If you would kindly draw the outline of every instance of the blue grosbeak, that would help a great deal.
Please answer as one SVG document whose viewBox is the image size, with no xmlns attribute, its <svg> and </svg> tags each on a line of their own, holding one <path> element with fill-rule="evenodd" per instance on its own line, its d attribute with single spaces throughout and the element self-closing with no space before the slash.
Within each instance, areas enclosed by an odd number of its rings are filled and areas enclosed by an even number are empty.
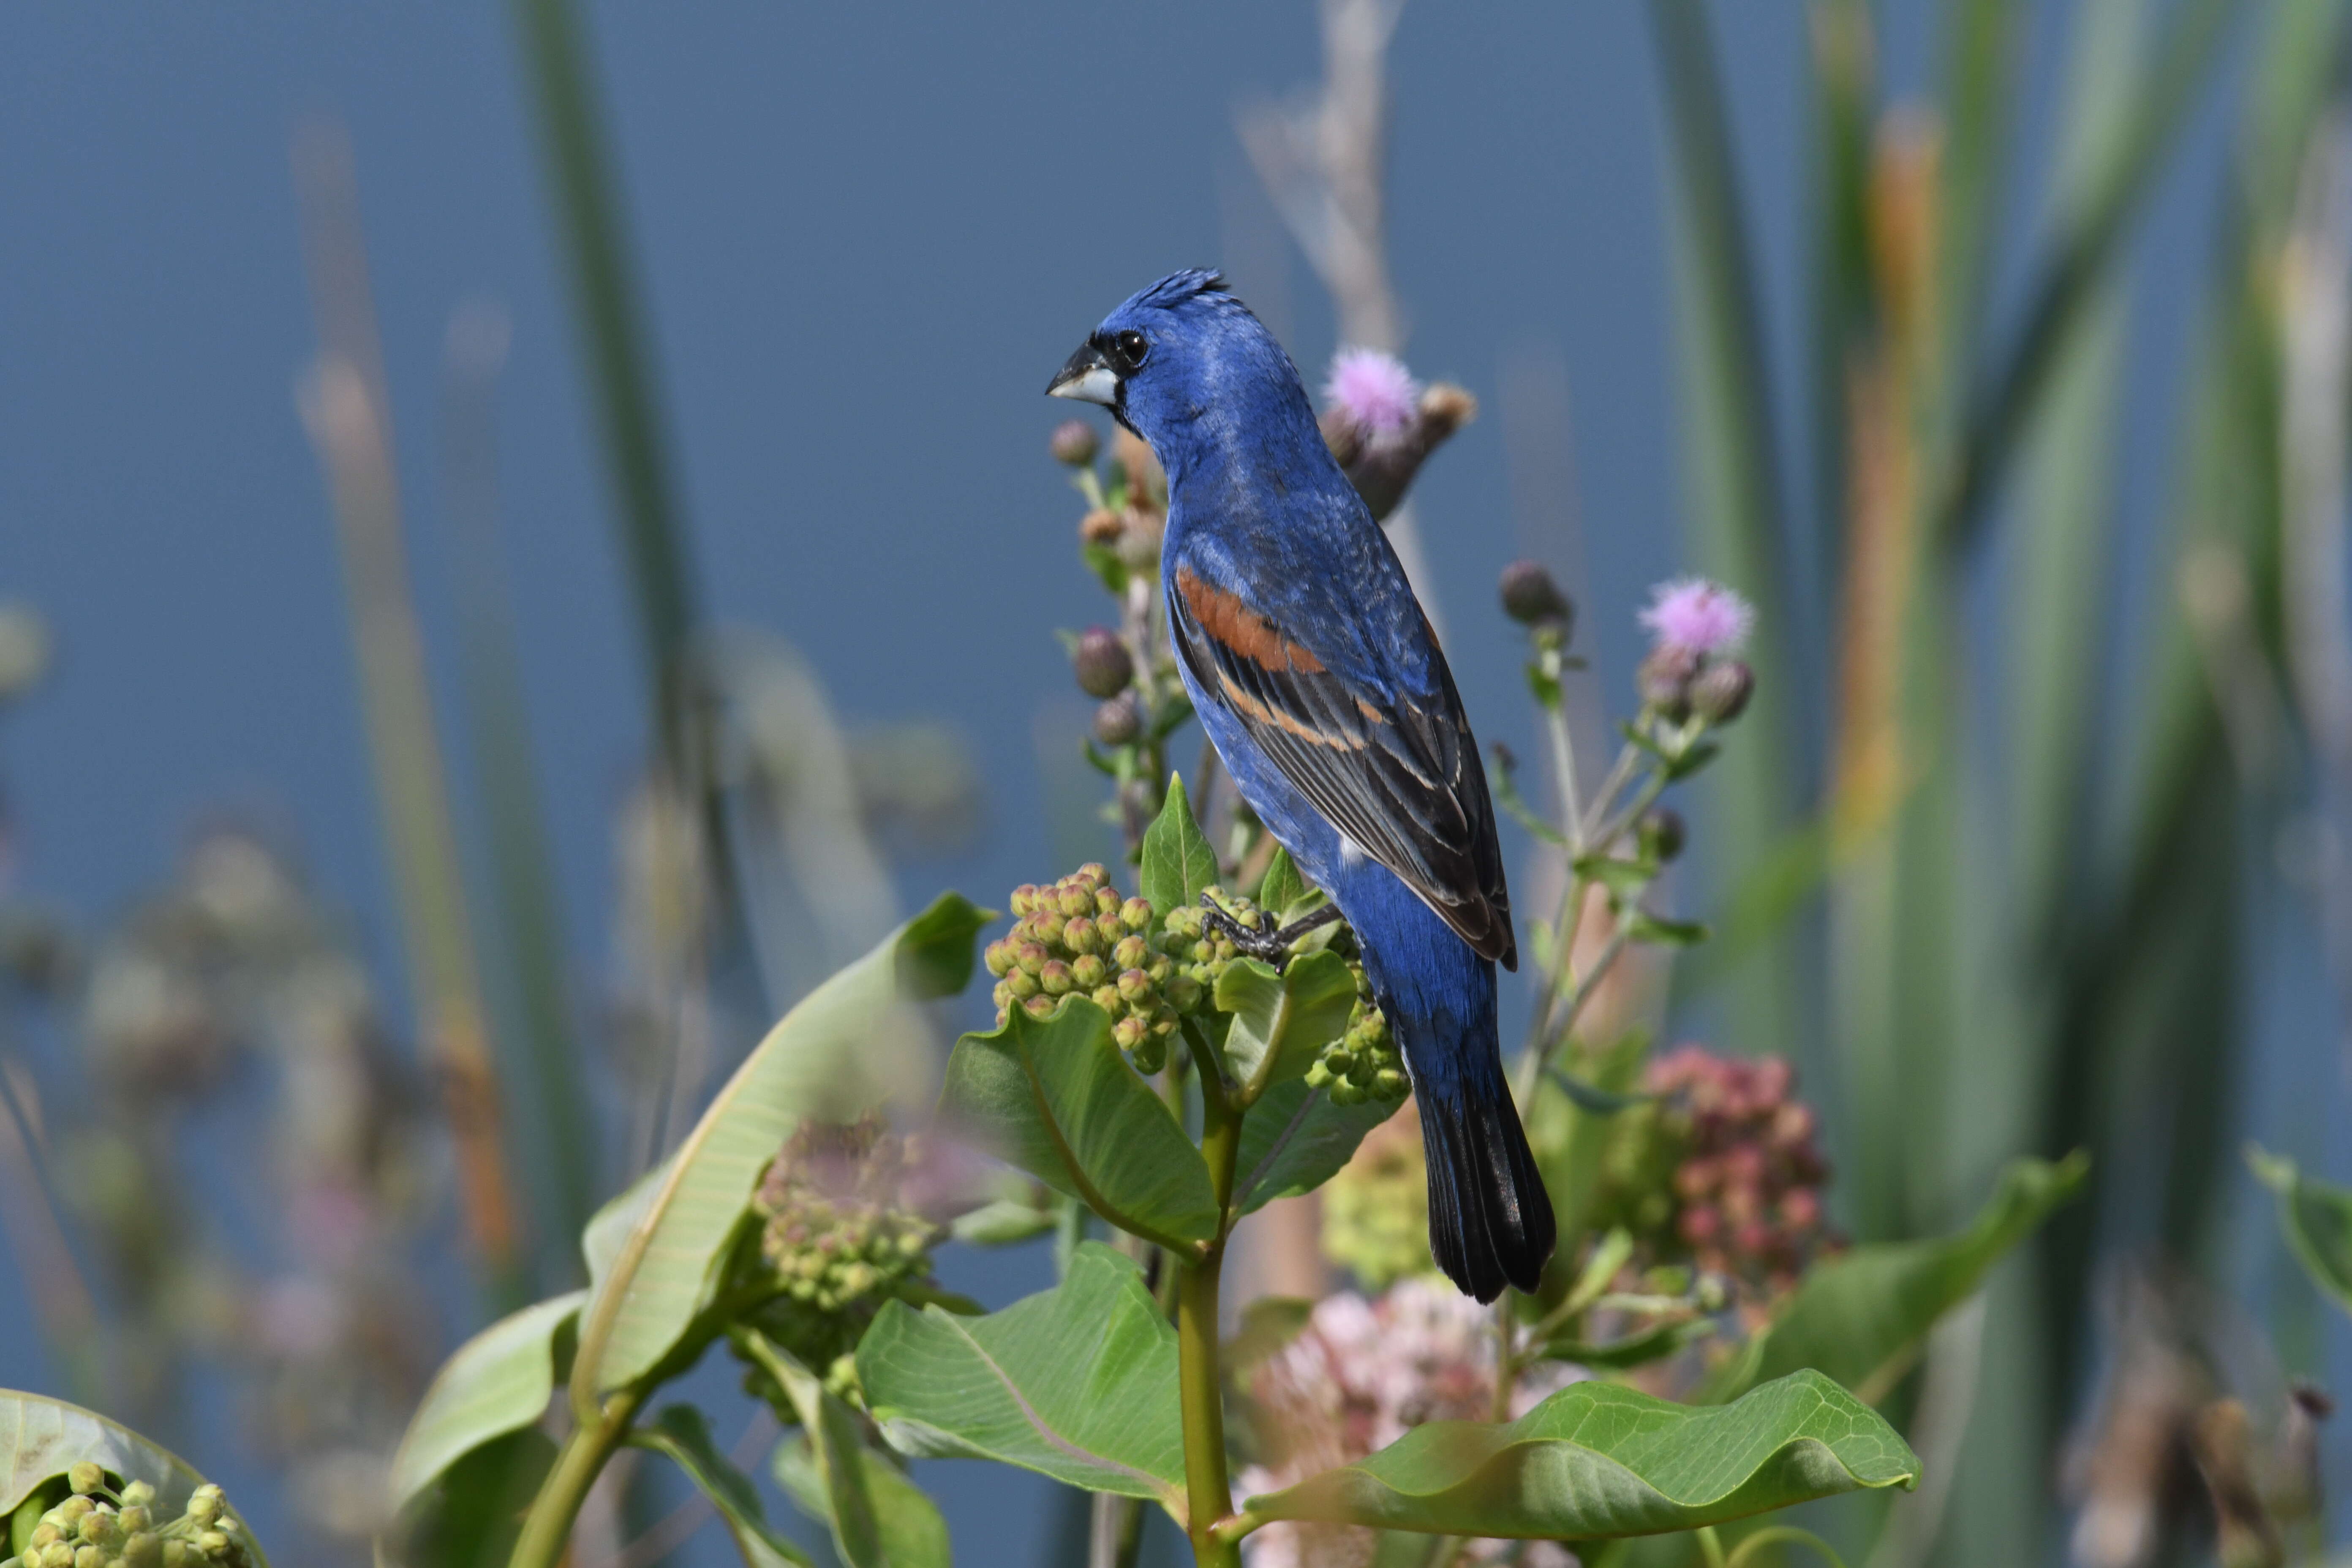
<svg viewBox="0 0 2352 1568">
<path fill-rule="evenodd" d="M 1423 1126 L 1432 1256 L 1461 1289 L 1485 1302 L 1510 1283 L 1532 1291 L 1555 1243 L 1555 1220 L 1503 1072 L 1497 1039 L 1496 963 L 1516 968 L 1516 945 L 1492 806 L 1477 749 L 1443 653 L 1391 547 L 1328 448 L 1294 363 L 1215 273 L 1191 269 L 1158 281 L 1118 308 L 1064 365 L 1048 392 L 1100 404 L 1153 447 L 1168 476 L 1170 506 L 1162 562 L 1162 595 L 1181 671 L 1203 725 L 1246 801 L 1307 877 L 1327 892 L 1357 933 L 1372 990 L 1401 1043 Z"/>
</svg>

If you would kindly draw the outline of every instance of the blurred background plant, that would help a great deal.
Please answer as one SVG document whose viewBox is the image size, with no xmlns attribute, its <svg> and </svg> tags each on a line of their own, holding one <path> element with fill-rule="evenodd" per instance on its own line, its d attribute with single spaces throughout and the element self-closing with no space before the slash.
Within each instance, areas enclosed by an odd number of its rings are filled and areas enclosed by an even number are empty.
<svg viewBox="0 0 2352 1568">
<path fill-rule="evenodd" d="M 1663 121 L 1685 556 L 1756 605 L 1754 698 L 1738 742 L 1696 790 L 1687 858 L 1660 875 L 1716 940 L 1670 962 L 1654 950 L 1611 970 L 1580 1030 L 1579 1083 L 1554 1097 L 1556 1150 L 1587 1120 L 1612 1129 L 1592 1171 L 1592 1233 L 1627 1251 L 1605 1283 L 1619 1297 L 1725 1290 L 1718 1344 L 1694 1333 L 1675 1365 L 1704 1369 L 1833 1250 L 1960 1234 L 2017 1156 L 2092 1152 L 2086 1197 L 1881 1390 L 1926 1461 L 1928 1485 L 1893 1503 L 1849 1499 L 1814 1521 L 1853 1561 L 2261 1562 L 2328 1537 L 2310 1521 L 2323 1405 L 2289 1372 L 2326 1382 L 2345 1327 L 2315 1311 L 2232 1152 L 2247 1131 L 2338 1172 L 2352 924 L 2352 649 L 2347 648 L 2347 13 L 2338 0 L 1816 0 L 1759 19 L 1697 0 L 1646 0 L 1589 22 L 1579 55 L 1636 75 L 1639 17 Z M 343 569 L 392 913 L 314 887 L 296 833 L 266 811 L 210 816 L 185 835 L 178 868 L 102 919 L 46 904 L 40 822 L 0 819 L 0 1217 L 49 1383 L 169 1438 L 231 1432 L 282 1470 L 278 1509 L 356 1562 L 380 1518 L 377 1480 L 440 1353 L 495 1312 L 580 1278 L 572 1240 L 596 1203 L 659 1160 L 751 1038 L 817 978 L 873 944 L 903 912 L 897 873 L 972 846 L 992 738 L 947 723 L 854 724 L 827 688 L 885 664 L 1033 686 L 1052 652 L 1041 628 L 1095 615 L 1074 576 L 1022 578 L 1024 597 L 919 639 L 805 512 L 807 572 L 856 586 L 866 636 L 807 646 L 720 623 L 691 542 L 670 426 L 583 19 L 564 0 L 515 0 L 513 18 L 637 638 L 645 760 L 604 779 L 610 951 L 571 941 L 583 900 L 562 873 L 552 820 L 583 792 L 533 722 L 500 490 L 499 382 L 514 329 L 479 300 L 451 315 L 442 348 L 437 440 L 399 442 L 361 237 L 354 155 L 338 130 L 297 138 L 315 356 L 297 403 L 327 479 Z M 1418 195 L 1417 127 L 1475 106 L 1409 99 L 1395 78 L 1444 45 L 1391 0 L 1321 0 L 1322 79 L 1237 114 L 1225 247 L 1244 292 L 1291 342 L 1286 232 L 1328 297 L 1328 436 L 1382 514 L 1452 648 L 1488 739 L 1535 734 L 1548 786 L 1607 787 L 1604 714 L 1638 649 L 1628 622 L 1543 677 L 1570 745 L 1507 718 L 1505 643 L 1470 612 L 1510 553 L 1541 556 L 1596 623 L 1608 535 L 1647 529 L 1664 505 L 1576 526 L 1559 373 L 1507 357 L 1491 400 L 1528 538 L 1486 556 L 1418 468 L 1478 403 L 1403 367 L 1414 320 L 1389 258 L 1392 162 Z M 1087 563 L 1113 595 L 1108 653 L 1076 632 L 1083 701 L 1029 703 L 1042 811 L 1058 866 L 1132 847 L 1171 765 L 1238 877 L 1264 870 L 1263 848 L 1184 726 L 1147 574 L 1162 504 L 1149 456 L 1125 437 L 1055 447 L 1082 489 Z M 1405 1115 L 1317 1201 L 1274 1205 L 1243 1234 L 1263 1293 L 1315 1300 L 1334 1353 L 1370 1318 L 1418 1310 L 1417 1143 Z M 887 504 L 1026 563 L 1049 554 L 904 434 Z M 581 1560 L 603 1562 L 645 1532 L 663 1501 L 624 1466 L 584 1517 Z M 50 637 L 33 611 L 0 611 L 0 727 L 38 692 Z M 1153 271 L 1196 255 L 1097 258 L 1045 316 L 1078 328 Z M 1523 910 L 1564 910 L 1599 944 L 1570 865 L 1532 837 Z M 403 449 L 438 450 L 438 506 L 404 501 Z M 1445 1373 L 1496 1392 L 1492 1340 L 1462 1338 Z M 1444 288 L 1475 292 L 1479 247 L 1444 233 Z M 1793 111 L 1757 83 L 1798 66 Z"/>
</svg>

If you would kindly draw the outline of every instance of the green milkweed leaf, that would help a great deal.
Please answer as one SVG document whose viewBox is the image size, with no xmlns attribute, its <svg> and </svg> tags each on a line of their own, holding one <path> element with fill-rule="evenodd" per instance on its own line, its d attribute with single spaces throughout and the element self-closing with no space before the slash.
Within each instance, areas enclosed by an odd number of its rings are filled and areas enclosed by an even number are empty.
<svg viewBox="0 0 2352 1568">
<path fill-rule="evenodd" d="M 1225 1064 L 1238 1083 L 1235 1102 L 1245 1107 L 1256 1101 L 1270 1086 L 1306 1075 L 1322 1048 L 1345 1032 L 1357 997 L 1356 982 L 1344 959 L 1327 951 L 1295 956 L 1279 973 L 1260 960 L 1242 959 L 1228 965 L 1217 979 L 1213 998 L 1216 1008 L 1232 1016 L 1223 1049 Z"/>
<path fill-rule="evenodd" d="M 1136 1263 L 1100 1243 L 1078 1245 L 1061 1285 L 982 1318 L 959 1318 L 929 1307 L 919 1312 L 896 1300 L 886 1304 L 856 1354 L 870 1410 L 892 1447 L 913 1457 L 973 1457 L 1028 1468 L 1085 1489 L 1157 1500 L 1181 1521 L 1184 1489 L 1176 1332 L 1154 1302 Z"/>
<path fill-rule="evenodd" d="M 2273 1155 L 2251 1145 L 2246 1157 L 2256 1176 L 2277 1195 L 2280 1224 L 2294 1252 L 2315 1285 L 2340 1306 L 2352 1311 L 2352 1191 L 2303 1175 L 2292 1159 Z"/>
<path fill-rule="evenodd" d="M 800 1121 L 813 1114 L 846 1121 L 888 1098 L 919 1065 L 929 1029 L 917 1004 L 961 990 L 972 971 L 974 937 L 993 916 L 950 892 L 867 953 L 818 986 L 770 1031 L 709 1105 L 655 1186 L 583 1311 L 572 1388 L 578 1405 L 643 1376 L 676 1348 L 704 1303 L 719 1264 L 747 1208 L 760 1174 Z"/>
<path fill-rule="evenodd" d="M 768 1524 L 755 1487 L 714 1444 L 702 1412 L 688 1405 L 667 1405 L 652 1422 L 635 1428 L 628 1436 L 629 1444 L 669 1457 L 718 1510 L 748 1568 L 813 1568 L 813 1560 L 794 1543 L 774 1532 Z"/>
<path fill-rule="evenodd" d="M 1207 1168 L 1162 1100 L 1131 1069 L 1111 1038 L 1109 1016 L 1088 998 L 1071 995 L 1043 1021 L 1016 1007 L 995 1031 L 963 1036 L 950 1059 L 941 1098 L 942 1114 L 977 1133 L 992 1152 L 1086 1204 L 1114 1226 L 1179 1250 L 1195 1250 L 1216 1235 L 1219 1215 Z"/>
<path fill-rule="evenodd" d="M 1684 1407 L 1612 1383 L 1584 1382 L 1562 1389 L 1509 1425 L 1437 1421 L 1415 1428 L 1381 1452 L 1245 1503 L 1241 1518 L 1250 1528 L 1273 1520 L 1312 1520 L 1432 1533 L 1576 1541 L 1691 1530 L 1835 1493 L 1917 1484 L 1919 1463 L 1898 1434 L 1865 1405 L 1817 1373 L 1806 1371 L 1759 1388 L 1731 1405 Z"/>
<path fill-rule="evenodd" d="M 122 1426 L 79 1406 L 39 1394 L 0 1389 L 0 1518 L 16 1512 L 28 1498 L 82 1461 L 94 1461 L 125 1483 L 142 1480 L 156 1489 L 158 1515 L 175 1515 L 205 1479 L 177 1456 Z M 267 1562 L 247 1531 L 242 1538 L 257 1568 L 267 1568 Z"/>
<path fill-rule="evenodd" d="M 1295 1078 L 1268 1088 L 1245 1114 L 1236 1159 L 1235 1213 L 1247 1215 L 1276 1198 L 1297 1195 L 1319 1187 L 1346 1164 L 1367 1134 L 1396 1112 L 1400 1104 L 1369 1100 L 1347 1107 L 1334 1103 L 1327 1092 Z"/>
<path fill-rule="evenodd" d="M 1181 774 L 1171 774 L 1161 813 L 1145 832 L 1141 848 L 1140 889 L 1158 915 L 1164 916 L 1174 908 L 1197 902 L 1204 890 L 1218 881 L 1219 868 L 1215 853 L 1191 811 Z"/>
<path fill-rule="evenodd" d="M 583 1289 L 526 1308 L 481 1331 L 448 1359 L 427 1389 L 394 1457 L 389 1482 L 392 1511 L 402 1512 L 463 1456 L 487 1443 L 538 1422 L 556 1384 L 562 1341 L 570 1337 L 589 1291 Z"/>
</svg>

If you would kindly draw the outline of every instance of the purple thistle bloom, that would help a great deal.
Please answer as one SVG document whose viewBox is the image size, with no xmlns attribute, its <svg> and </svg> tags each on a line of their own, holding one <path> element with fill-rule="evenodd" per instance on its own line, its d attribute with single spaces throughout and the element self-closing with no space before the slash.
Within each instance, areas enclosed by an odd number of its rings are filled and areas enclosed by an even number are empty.
<svg viewBox="0 0 2352 1568">
<path fill-rule="evenodd" d="M 1379 349 L 1343 348 L 1335 355 L 1325 388 L 1326 399 L 1370 438 L 1382 441 L 1395 437 L 1413 423 L 1423 388 L 1399 359 Z"/>
<path fill-rule="evenodd" d="M 1655 586 L 1651 605 L 1640 613 L 1640 623 L 1652 632 L 1657 647 L 1675 648 L 1703 658 L 1737 652 L 1748 638 L 1754 620 L 1754 608 L 1732 590 L 1702 578 L 1681 578 Z"/>
</svg>

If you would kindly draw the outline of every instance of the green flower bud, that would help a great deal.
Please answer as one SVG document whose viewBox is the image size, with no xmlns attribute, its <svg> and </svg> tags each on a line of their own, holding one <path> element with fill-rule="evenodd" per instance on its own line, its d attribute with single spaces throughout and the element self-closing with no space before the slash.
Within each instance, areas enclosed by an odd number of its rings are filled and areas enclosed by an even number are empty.
<svg viewBox="0 0 2352 1568">
<path fill-rule="evenodd" d="M 1147 1035 L 1144 1040 L 1132 1053 L 1132 1062 L 1139 1072 L 1148 1075 L 1160 1071 L 1165 1065 L 1167 1051 L 1166 1037 L 1160 1035 Z"/>
<path fill-rule="evenodd" d="M 1064 945 L 1075 955 L 1089 955 L 1097 953 L 1103 946 L 1100 931 L 1092 919 L 1072 919 L 1066 927 L 1064 935 Z"/>
<path fill-rule="evenodd" d="M 1083 881 L 1064 884 L 1057 891 L 1057 904 L 1060 913 L 1067 919 L 1091 915 L 1093 911 L 1092 888 Z"/>
<path fill-rule="evenodd" d="M 1193 1011 L 1203 999 L 1205 988 L 1202 982 L 1189 975 L 1181 975 L 1170 982 L 1165 994 L 1168 1001 L 1180 1014 Z"/>
<path fill-rule="evenodd" d="M 1050 954 L 1042 943 L 1029 940 L 1019 944 L 1015 953 L 1015 961 L 1018 971 L 1033 979 L 1039 975 Z"/>
<path fill-rule="evenodd" d="M 1143 1004 L 1153 995 L 1152 981 L 1142 970 L 1129 969 L 1118 976 L 1117 983 L 1120 996 L 1130 1004 Z"/>
<path fill-rule="evenodd" d="M 145 1507 L 152 1504 L 156 1494 L 152 1486 L 142 1480 L 133 1480 L 123 1488 L 121 1494 L 122 1502 L 128 1507 Z"/>
<path fill-rule="evenodd" d="M 193 1554 L 187 1542 L 178 1539 L 166 1539 L 163 1543 L 162 1568 L 183 1568 Z"/>
<path fill-rule="evenodd" d="M 1131 1015 L 1118 1019 L 1112 1028 L 1112 1039 L 1119 1049 L 1132 1053 L 1143 1047 L 1148 1036 L 1148 1026 L 1144 1019 Z"/>
<path fill-rule="evenodd" d="M 1105 984 L 1097 987 L 1091 994 L 1091 999 L 1108 1013 L 1115 1013 L 1123 1001 L 1115 984 Z"/>
<path fill-rule="evenodd" d="M 1118 910 L 1121 926 L 1130 932 L 1139 932 L 1148 929 L 1152 918 L 1152 908 L 1148 900 L 1139 896 L 1127 899 Z"/>
<path fill-rule="evenodd" d="M 1382 1068 L 1374 1076 L 1372 1092 L 1376 1098 L 1385 1102 L 1401 1102 L 1410 1091 L 1410 1081 L 1404 1071 L 1395 1068 Z"/>
<path fill-rule="evenodd" d="M 87 1496 L 100 1492 L 106 1489 L 106 1473 L 102 1466 L 93 1461 L 85 1460 L 73 1464 L 68 1470 L 68 1486 L 75 1494 Z"/>
<path fill-rule="evenodd" d="M 43 1549 L 40 1561 L 43 1568 L 76 1568 L 77 1549 L 72 1545 L 60 1542 L 54 1542 Z"/>
<path fill-rule="evenodd" d="M 1057 426 L 1049 436 L 1048 451 L 1055 460 L 1074 468 L 1085 468 L 1093 462 L 1098 450 L 1098 439 L 1095 428 L 1085 419 L 1072 418 Z"/>
<path fill-rule="evenodd" d="M 1024 968 L 1008 975 L 1003 984 L 1016 1000 L 1026 1000 L 1037 995 L 1040 986 L 1037 977 Z M 1044 968 L 1042 961 L 1038 968 Z"/>
<path fill-rule="evenodd" d="M 1041 1020 L 1050 1017 L 1056 1004 L 1055 998 L 1045 995 L 1034 995 L 1025 999 L 1023 1004 L 1024 1010 L 1033 1017 Z"/>
<path fill-rule="evenodd" d="M 1330 1084 L 1328 1093 L 1332 1103 L 1340 1106 L 1351 1106 L 1361 1102 L 1366 1097 L 1364 1092 L 1346 1079 L 1338 1079 Z"/>
<path fill-rule="evenodd" d="M 1044 965 L 1039 976 L 1040 985 L 1046 994 L 1058 997 L 1070 992 L 1074 986 L 1074 977 L 1069 964 L 1062 960 L 1050 960 Z"/>
<path fill-rule="evenodd" d="M 1661 644 L 1645 658 L 1636 671 L 1636 688 L 1644 704 L 1657 710 L 1663 716 L 1676 722 L 1687 715 L 1690 708 L 1693 683 L 1699 672 L 1699 657 L 1678 645 Z"/>
<path fill-rule="evenodd" d="M 1504 569 L 1499 586 L 1502 606 L 1509 618 L 1529 626 L 1546 626 L 1564 640 L 1572 623 L 1573 606 L 1545 568 L 1536 562 L 1521 560 Z"/>
<path fill-rule="evenodd" d="M 1743 712 L 1754 691 L 1754 676 L 1749 665 L 1738 660 L 1714 660 L 1707 663 L 1690 685 L 1690 706 L 1696 713 L 1717 724 L 1732 722 Z"/>
<path fill-rule="evenodd" d="M 34 1549 L 42 1549 L 62 1538 L 61 1526 L 45 1515 L 29 1538 L 28 1546 Z"/>
<path fill-rule="evenodd" d="M 87 1543 L 76 1549 L 73 1557 L 74 1568 L 107 1568 L 107 1553 L 100 1546 Z"/>
<path fill-rule="evenodd" d="M 1636 825 L 1636 842 L 1644 854 L 1661 864 L 1673 861 L 1684 848 L 1686 834 L 1683 819 L 1673 809 L 1661 807 L 1646 812 Z"/>
<path fill-rule="evenodd" d="M 1023 884 L 1013 890 L 1008 901 L 1011 910 L 1015 918 L 1024 918 L 1034 912 L 1038 890 L 1034 884 Z"/>
<path fill-rule="evenodd" d="M 1131 745 L 1141 737 L 1143 731 L 1142 714 L 1132 692 L 1122 692 L 1099 705 L 1092 720 L 1092 731 L 1097 742 L 1107 747 L 1116 748 Z"/>
<path fill-rule="evenodd" d="M 163 1560 L 163 1542 L 152 1532 L 142 1531 L 129 1536 L 125 1542 L 121 1560 L 127 1568 L 158 1568 Z"/>
<path fill-rule="evenodd" d="M 1000 939 L 990 943 L 984 951 L 983 961 L 990 973 L 1000 979 L 1009 973 L 1014 965 L 1016 955 L 1013 945 L 1007 939 Z"/>
<path fill-rule="evenodd" d="M 1090 993 L 1104 984 L 1108 973 L 1107 965 L 1098 954 L 1089 952 L 1084 952 L 1071 963 L 1069 968 L 1074 983 Z"/>
<path fill-rule="evenodd" d="M 1138 935 L 1129 934 L 1120 938 L 1111 951 L 1111 963 L 1120 971 L 1139 970 L 1149 960 L 1150 952 L 1143 939 Z"/>
<path fill-rule="evenodd" d="M 48 1516 L 56 1519 L 63 1525 L 77 1525 L 79 1520 L 94 1510 L 96 1504 L 86 1495 L 77 1495 L 63 1500 Z"/>
<path fill-rule="evenodd" d="M 230 1546 L 229 1537 L 223 1531 L 216 1530 L 203 1531 L 196 1539 L 196 1545 L 209 1556 L 219 1558 L 226 1553 Z M 82 1568 L 82 1564 L 77 1563 L 76 1568 Z"/>
<path fill-rule="evenodd" d="M 1036 942 L 1048 951 L 1059 945 L 1063 941 L 1067 920 L 1056 908 L 1041 908 L 1040 911 L 1032 917 L 1029 922 L 1029 929 Z"/>
<path fill-rule="evenodd" d="M 118 1516 L 121 1529 L 127 1534 L 148 1530 L 152 1522 L 152 1510 L 144 1505 L 127 1502 L 129 1492 L 125 1490 L 126 1504 Z"/>
<path fill-rule="evenodd" d="M 1134 678 L 1134 664 L 1129 651 L 1115 632 L 1107 627 L 1094 626 L 1080 635 L 1072 654 L 1073 668 L 1079 687 L 1087 695 L 1106 700 L 1125 689 Z"/>
<path fill-rule="evenodd" d="M 110 1510 L 99 1509 L 85 1516 L 80 1522 L 79 1533 L 81 1541 L 102 1547 L 120 1540 L 121 1532 L 119 1521 Z"/>
</svg>

